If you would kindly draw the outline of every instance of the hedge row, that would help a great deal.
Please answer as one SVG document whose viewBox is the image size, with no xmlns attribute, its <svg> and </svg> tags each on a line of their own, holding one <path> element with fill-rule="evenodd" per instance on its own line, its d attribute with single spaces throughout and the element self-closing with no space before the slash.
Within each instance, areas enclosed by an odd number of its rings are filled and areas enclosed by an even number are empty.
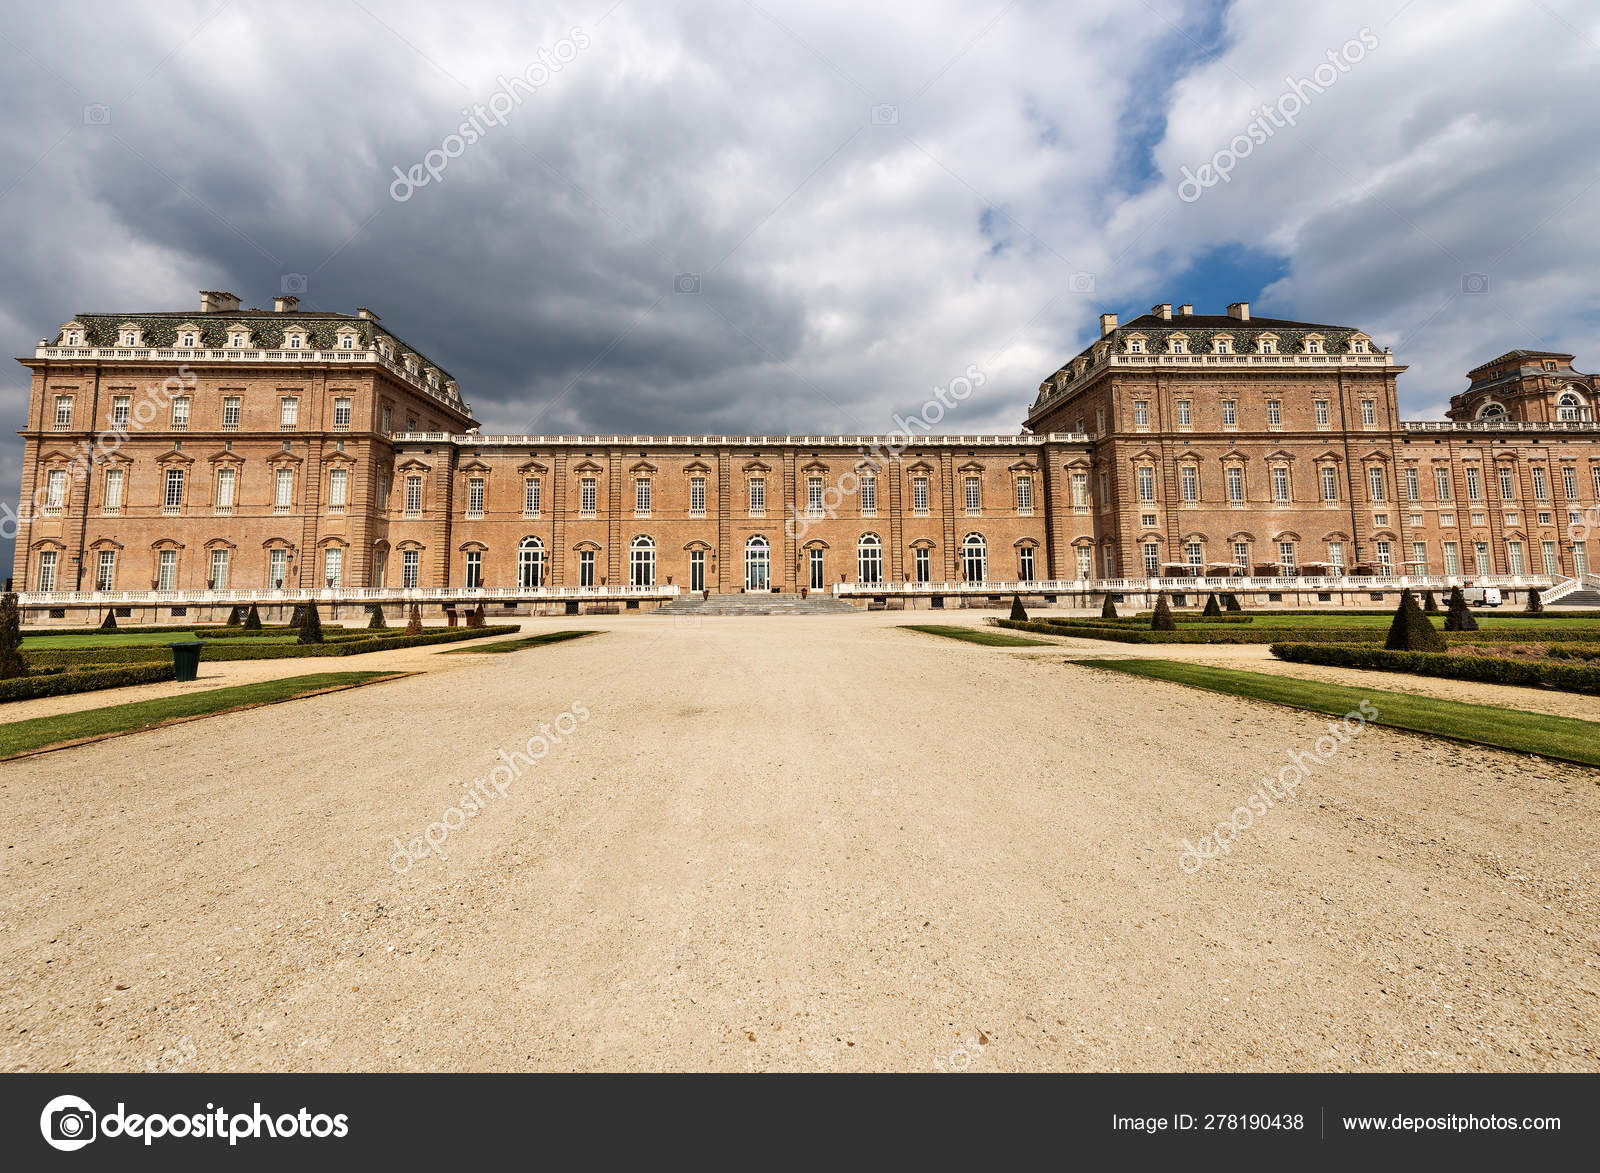
<svg viewBox="0 0 1600 1173">
<path fill-rule="evenodd" d="M 174 665 L 167 663 L 98 668 L 70 672 L 46 669 L 30 676 L 0 680 L 0 703 L 84 692 L 130 685 L 174 680 Z"/>
<path fill-rule="evenodd" d="M 1600 659 L 1600 647 L 1568 644 L 1553 644 L 1546 648 L 1544 655 L 1548 657 L 1563 659 L 1591 660 Z"/>
<path fill-rule="evenodd" d="M 1248 625 L 1221 629 L 1196 629 L 1197 625 L 1172 631 L 1152 631 L 1148 626 L 1128 627 L 1081 625 L 1065 625 L 1041 619 L 1024 623 L 996 619 L 999 626 L 1064 637 L 1077 637 L 1137 644 L 1266 644 L 1283 639 L 1287 633 L 1313 642 L 1383 642 L 1387 632 L 1380 628 L 1353 631 L 1345 629 L 1321 631 L 1289 632 L 1282 628 L 1253 628 Z"/>
<path fill-rule="evenodd" d="M 1396 672 L 1481 682 L 1546 688 L 1600 696 L 1600 668 L 1471 655 L 1391 651 L 1374 647 L 1301 643 L 1274 643 L 1270 649 L 1274 657 L 1291 662 Z"/>
<path fill-rule="evenodd" d="M 261 628 L 248 630 L 219 624 L 200 624 L 187 626 L 177 623 L 161 625 L 122 625 L 109 632 L 99 627 L 25 627 L 21 630 L 24 637 L 43 636 L 76 636 L 138 634 L 185 634 L 189 632 L 203 632 L 210 636 L 255 636 L 292 633 L 298 629 L 288 625 L 265 625 Z"/>
<path fill-rule="evenodd" d="M 429 629 L 416 636 L 405 636 L 403 628 L 369 633 L 365 632 L 321 644 L 303 645 L 296 643 L 261 644 L 250 641 L 221 640 L 207 641 L 201 659 L 206 662 L 287 658 L 300 658 L 354 655 L 516 633 L 521 627 L 507 625 L 498 627 Z M 90 656 L 95 664 L 138 664 L 171 660 L 169 645 L 135 645 L 126 647 L 45 649 L 26 653 L 30 662 L 37 665 L 58 664 L 85 664 Z"/>
</svg>

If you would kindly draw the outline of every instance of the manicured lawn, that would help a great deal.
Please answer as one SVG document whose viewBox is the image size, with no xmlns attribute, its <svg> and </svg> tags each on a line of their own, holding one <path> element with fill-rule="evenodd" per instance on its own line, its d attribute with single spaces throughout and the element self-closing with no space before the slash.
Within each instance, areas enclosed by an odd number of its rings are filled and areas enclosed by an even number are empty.
<svg viewBox="0 0 1600 1173">
<path fill-rule="evenodd" d="M 0 756 L 9 756 L 84 738 L 140 731 L 175 719 L 208 715 L 238 708 L 279 702 L 320 690 L 364 683 L 396 674 L 370 671 L 364 672 L 321 673 L 218 689 L 13 722 L 0 725 Z"/>
<path fill-rule="evenodd" d="M 904 625 L 903 629 L 960 640 L 987 646 L 1011 647 L 1026 646 L 1058 646 L 1049 641 L 1022 637 L 986 628 L 975 628 L 947 625 Z"/>
<path fill-rule="evenodd" d="M 1155 659 L 1066 661 L 1079 666 L 1176 683 L 1225 694 L 1342 716 L 1356 710 L 1364 699 L 1379 711 L 1371 723 L 1525 753 L 1536 754 L 1600 766 L 1600 723 L 1493 706 L 1444 700 L 1387 691 L 1301 680 L 1290 677 Z"/>
<path fill-rule="evenodd" d="M 456 649 L 443 654 L 474 654 L 507 653 L 548 644 L 562 642 L 598 633 L 590 630 L 561 630 L 489 644 Z"/>
</svg>

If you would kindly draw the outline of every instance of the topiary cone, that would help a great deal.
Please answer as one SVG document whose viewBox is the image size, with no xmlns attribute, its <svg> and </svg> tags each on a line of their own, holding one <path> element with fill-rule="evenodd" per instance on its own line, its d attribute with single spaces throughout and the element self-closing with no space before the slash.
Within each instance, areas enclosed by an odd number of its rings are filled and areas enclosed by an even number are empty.
<svg viewBox="0 0 1600 1173">
<path fill-rule="evenodd" d="M 1403 591 L 1385 642 L 1385 649 L 1400 651 L 1443 652 L 1448 651 L 1445 639 L 1432 625 L 1416 602 L 1408 587 Z"/>
<path fill-rule="evenodd" d="M 1160 631 L 1176 631 L 1176 625 L 1166 598 L 1165 591 L 1158 593 L 1157 603 L 1151 619 L 1151 630 Z"/>
<path fill-rule="evenodd" d="M 1021 602 L 1019 594 L 1014 594 L 1009 618 L 1013 621 L 1025 622 L 1028 620 L 1028 616 Z"/>
</svg>

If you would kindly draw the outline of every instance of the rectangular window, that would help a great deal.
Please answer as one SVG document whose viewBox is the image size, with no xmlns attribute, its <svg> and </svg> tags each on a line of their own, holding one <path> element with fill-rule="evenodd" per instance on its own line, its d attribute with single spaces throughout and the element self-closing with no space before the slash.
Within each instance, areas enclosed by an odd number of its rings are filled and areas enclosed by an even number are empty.
<svg viewBox="0 0 1600 1173">
<path fill-rule="evenodd" d="M 59 431 L 71 430 L 74 398 L 73 396 L 57 396 L 54 401 L 54 430 Z"/>
<path fill-rule="evenodd" d="M 1328 559 L 1330 566 L 1334 571 L 1336 575 L 1342 574 L 1344 566 L 1344 546 L 1342 542 L 1332 540 L 1328 545 Z"/>
<path fill-rule="evenodd" d="M 1158 544 L 1153 542 L 1143 543 L 1143 560 L 1146 577 L 1155 577 L 1159 575 L 1160 569 L 1160 549 Z"/>
<path fill-rule="evenodd" d="M 871 474 L 861 474 L 859 488 L 861 507 L 862 515 L 875 515 L 877 510 L 876 477 Z"/>
<path fill-rule="evenodd" d="M 1032 477 L 1019 476 L 1015 483 L 1017 512 L 1021 515 L 1031 515 L 1033 511 Z"/>
<path fill-rule="evenodd" d="M 981 482 L 979 477 L 965 477 L 965 503 L 966 513 L 970 515 L 979 514 L 981 507 Z"/>
<path fill-rule="evenodd" d="M 1562 467 L 1563 494 L 1569 500 L 1577 499 L 1578 494 L 1576 472 L 1572 466 L 1568 465 Z"/>
<path fill-rule="evenodd" d="M 1025 582 L 1034 581 L 1035 571 L 1034 548 L 1030 546 L 1026 546 L 1019 549 L 1019 580 Z M 1089 553 L 1088 549 L 1084 548 L 1080 553 Z"/>
<path fill-rule="evenodd" d="M 178 396 L 171 401 L 171 430 L 178 431 L 187 430 L 189 425 L 191 399 L 187 396 Z"/>
<path fill-rule="evenodd" d="M 1187 400 L 1178 400 L 1175 405 L 1177 424 L 1181 427 L 1187 427 L 1191 425 L 1191 402 Z"/>
<path fill-rule="evenodd" d="M 1507 544 L 1507 549 L 1509 568 L 1509 572 L 1514 575 L 1521 575 L 1524 571 L 1523 545 L 1521 541 L 1511 539 Z"/>
<path fill-rule="evenodd" d="M 1076 552 L 1077 576 L 1080 580 L 1092 577 L 1092 561 L 1093 549 L 1089 546 L 1079 546 Z"/>
<path fill-rule="evenodd" d="M 751 515 L 765 515 L 765 477 L 757 476 L 751 478 L 749 482 L 749 511 Z"/>
<path fill-rule="evenodd" d="M 285 514 L 289 512 L 292 506 L 293 494 L 293 470 L 288 468 L 278 468 L 274 474 L 274 514 Z"/>
<path fill-rule="evenodd" d="M 1378 466 L 1370 466 L 1368 470 L 1368 477 L 1369 499 L 1374 502 L 1381 502 L 1385 500 L 1385 482 L 1382 468 Z"/>
<path fill-rule="evenodd" d="M 1234 564 L 1239 567 L 1247 570 L 1250 568 L 1249 547 L 1247 542 L 1239 541 L 1232 544 Z"/>
<path fill-rule="evenodd" d="M 114 426 L 125 427 L 130 423 L 131 398 L 126 395 L 117 395 L 112 398 L 111 415 L 111 422 Z"/>
<path fill-rule="evenodd" d="M 1363 426 L 1371 427 L 1376 425 L 1375 401 L 1370 400 L 1362 400 L 1360 405 L 1361 417 Z"/>
<path fill-rule="evenodd" d="M 420 474 L 407 475 L 405 499 L 405 515 L 410 516 L 420 516 L 422 511 L 423 479 Z"/>
<path fill-rule="evenodd" d="M 1559 574 L 1559 563 L 1556 542 L 1547 540 L 1541 543 L 1542 564 L 1545 574 L 1553 577 Z"/>
<path fill-rule="evenodd" d="M 1316 425 L 1321 428 L 1329 427 L 1330 422 L 1330 412 L 1328 400 L 1317 400 L 1314 405 Z"/>
<path fill-rule="evenodd" d="M 1203 569 L 1203 549 L 1201 544 L 1197 542 L 1192 542 L 1185 545 L 1185 557 L 1187 565 L 1197 571 Z"/>
<path fill-rule="evenodd" d="M 240 426 L 242 397 L 236 396 L 228 396 L 223 398 L 222 407 L 222 429 L 226 431 L 236 431 Z"/>
<path fill-rule="evenodd" d="M 1185 465 L 1180 468 L 1180 491 L 1183 502 L 1191 505 L 1198 502 L 1198 471 L 1193 465 Z"/>
<path fill-rule="evenodd" d="M 915 567 L 916 581 L 920 583 L 926 583 L 931 581 L 931 551 L 926 547 L 918 547 L 915 552 Z M 821 551 L 813 551 L 818 557 L 818 563 L 820 564 Z"/>
<path fill-rule="evenodd" d="M 184 470 L 180 468 L 167 468 L 165 475 L 163 506 L 164 512 L 170 514 L 178 512 L 183 503 L 184 477 Z"/>
<path fill-rule="evenodd" d="M 1267 413 L 1269 426 L 1274 427 L 1281 426 L 1282 421 L 1281 400 L 1267 400 Z"/>
<path fill-rule="evenodd" d="M 348 482 L 348 470 L 340 468 L 331 470 L 329 474 L 329 491 L 328 504 L 330 513 L 338 514 L 344 512 L 347 504 Z"/>
<path fill-rule="evenodd" d="M 807 481 L 807 513 L 812 516 L 820 516 L 823 511 L 823 497 L 824 487 L 823 478 L 819 476 L 810 476 Z"/>
<path fill-rule="evenodd" d="M 1147 401 L 1140 400 L 1135 402 L 1134 406 L 1135 410 L 1135 425 L 1141 428 L 1148 427 L 1149 421 L 1149 405 Z"/>
<path fill-rule="evenodd" d="M 287 550 L 282 548 L 274 548 L 269 551 L 268 586 L 272 589 L 281 589 L 285 581 L 287 558 Z"/>
<path fill-rule="evenodd" d="M 229 551 L 225 548 L 214 548 L 211 552 L 208 589 L 219 590 L 228 590 Z"/>
<path fill-rule="evenodd" d="M 1479 575 L 1489 575 L 1491 571 L 1488 542 L 1479 541 L 1474 543 L 1475 572 Z"/>
<path fill-rule="evenodd" d="M 391 486 L 389 475 L 380 473 L 376 486 L 376 510 L 381 511 L 387 511 Z M 374 581 L 373 586 L 382 585 Z"/>
<path fill-rule="evenodd" d="M 1547 500 L 1549 496 L 1548 476 L 1546 467 L 1536 465 L 1531 468 L 1531 480 L 1535 498 L 1541 500 Z"/>
<path fill-rule="evenodd" d="M 479 589 L 483 586 L 482 567 L 482 553 L 478 551 L 467 551 L 465 555 L 465 565 L 464 586 L 468 589 Z"/>
<path fill-rule="evenodd" d="M 1332 465 L 1325 465 L 1319 471 L 1322 494 L 1322 499 L 1326 502 L 1336 502 L 1338 498 L 1337 471 Z"/>
<path fill-rule="evenodd" d="M 56 585 L 57 562 L 58 556 L 56 551 L 48 550 L 40 552 L 37 583 L 37 589 L 46 592 L 55 590 Z"/>
<path fill-rule="evenodd" d="M 1513 500 L 1515 496 L 1514 471 L 1510 465 L 1501 465 L 1498 469 L 1498 475 L 1501 500 L 1506 501 Z"/>
<path fill-rule="evenodd" d="M 1375 543 L 1376 559 L 1380 572 L 1385 575 L 1391 573 L 1392 563 L 1391 543 L 1386 540 L 1377 540 Z"/>
<path fill-rule="evenodd" d="M 404 550 L 402 554 L 402 588 L 413 589 L 418 585 L 420 564 L 420 551 L 414 550 Z"/>
<path fill-rule="evenodd" d="M 1138 501 L 1142 503 L 1151 503 L 1155 501 L 1154 486 L 1154 470 L 1147 466 L 1139 466 L 1136 471 L 1136 481 Z"/>
<path fill-rule="evenodd" d="M 68 473 L 63 469 L 52 469 L 46 475 L 46 496 L 43 513 L 47 516 L 59 516 L 64 510 L 67 497 Z"/>
<path fill-rule="evenodd" d="M 298 415 L 298 399 L 293 397 L 283 397 L 280 401 L 280 431 L 293 431 L 297 429 Z"/>
<path fill-rule="evenodd" d="M 1475 502 L 1482 500 L 1481 475 L 1479 467 L 1470 466 L 1465 469 L 1465 475 L 1468 497 L 1469 501 Z"/>
<path fill-rule="evenodd" d="M 1076 512 L 1087 512 L 1089 506 L 1087 484 L 1087 474 L 1083 472 L 1072 472 L 1071 477 L 1071 504 Z"/>
<path fill-rule="evenodd" d="M 1435 467 L 1436 497 L 1440 502 L 1452 500 L 1451 477 L 1449 467 Z"/>
<path fill-rule="evenodd" d="M 1290 500 L 1289 481 L 1289 473 L 1286 467 L 1279 465 L 1271 469 L 1274 501 L 1278 503 L 1286 503 Z"/>
<path fill-rule="evenodd" d="M 595 583 L 595 550 L 584 550 L 580 552 L 579 573 L 579 585 L 583 587 L 593 587 Z"/>
<path fill-rule="evenodd" d="M 114 589 L 116 552 L 110 549 L 104 549 L 98 552 L 98 558 L 95 583 L 95 589 L 101 591 L 109 591 Z"/>
<path fill-rule="evenodd" d="M 929 479 L 925 476 L 915 476 L 912 481 L 912 498 L 913 512 L 918 515 L 927 515 L 929 507 Z"/>
<path fill-rule="evenodd" d="M 165 591 L 176 590 L 177 551 L 173 549 L 164 549 L 158 552 L 158 560 L 157 589 Z"/>
<path fill-rule="evenodd" d="M 1097 434 L 1103 434 L 1105 430 L 1105 410 L 1102 408 L 1096 410 L 1096 430 Z"/>
<path fill-rule="evenodd" d="M 1295 567 L 1295 548 L 1292 541 L 1281 541 L 1278 545 L 1280 566 L 1286 572 L 1292 571 Z"/>
<path fill-rule="evenodd" d="M 217 514 L 225 515 L 233 513 L 237 470 L 230 467 L 225 467 L 218 470 L 217 476 L 214 509 Z"/>
<path fill-rule="evenodd" d="M 635 482 L 636 494 L 635 511 L 636 515 L 648 515 L 651 510 L 651 480 L 647 477 L 637 477 Z"/>
<path fill-rule="evenodd" d="M 596 512 L 597 490 L 597 478 L 588 475 L 580 480 L 580 513 L 591 517 Z"/>
<path fill-rule="evenodd" d="M 704 517 L 706 509 L 706 490 L 707 482 L 705 477 L 692 477 L 690 483 L 690 516 Z"/>
<path fill-rule="evenodd" d="M 542 480 L 537 477 L 529 477 L 525 479 L 524 508 L 525 515 L 536 516 L 542 512 Z"/>
<path fill-rule="evenodd" d="M 1236 505 L 1244 502 L 1244 488 L 1243 469 L 1236 467 L 1228 467 L 1225 471 L 1226 488 L 1229 502 Z"/>
<path fill-rule="evenodd" d="M 1460 564 L 1458 543 L 1454 541 L 1444 541 L 1443 548 L 1444 571 L 1446 575 L 1453 576 L 1460 575 Z"/>
<path fill-rule="evenodd" d="M 1223 426 L 1230 427 L 1236 426 L 1237 419 L 1236 410 L 1236 402 L 1232 400 L 1222 400 L 1222 412 Z"/>
<path fill-rule="evenodd" d="M 1420 500 L 1420 493 L 1417 468 L 1412 467 L 1406 467 L 1403 472 L 1407 501 L 1414 501 Z"/>
<path fill-rule="evenodd" d="M 342 432 L 350 430 L 352 415 L 352 399 L 345 397 L 338 397 L 333 400 L 333 430 Z"/>
<path fill-rule="evenodd" d="M 381 424 L 381 430 L 385 433 L 390 433 L 392 429 L 392 406 L 386 405 L 381 408 L 380 416 Z"/>
</svg>

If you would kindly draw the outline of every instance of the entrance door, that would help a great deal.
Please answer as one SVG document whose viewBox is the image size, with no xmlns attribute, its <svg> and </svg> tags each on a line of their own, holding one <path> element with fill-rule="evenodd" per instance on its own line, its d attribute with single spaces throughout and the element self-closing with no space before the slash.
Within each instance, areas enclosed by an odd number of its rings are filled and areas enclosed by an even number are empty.
<svg viewBox="0 0 1600 1173">
<path fill-rule="evenodd" d="M 690 590 L 697 592 L 705 591 L 705 552 L 701 550 L 692 550 L 691 555 L 691 577 Z"/>
<path fill-rule="evenodd" d="M 750 539 L 746 544 L 745 589 L 751 592 L 770 590 L 770 569 L 769 548 L 765 539 L 758 536 Z"/>
<path fill-rule="evenodd" d="M 825 586 L 823 551 L 819 548 L 813 548 L 808 552 L 809 558 L 809 587 L 813 590 L 823 590 Z"/>
</svg>

